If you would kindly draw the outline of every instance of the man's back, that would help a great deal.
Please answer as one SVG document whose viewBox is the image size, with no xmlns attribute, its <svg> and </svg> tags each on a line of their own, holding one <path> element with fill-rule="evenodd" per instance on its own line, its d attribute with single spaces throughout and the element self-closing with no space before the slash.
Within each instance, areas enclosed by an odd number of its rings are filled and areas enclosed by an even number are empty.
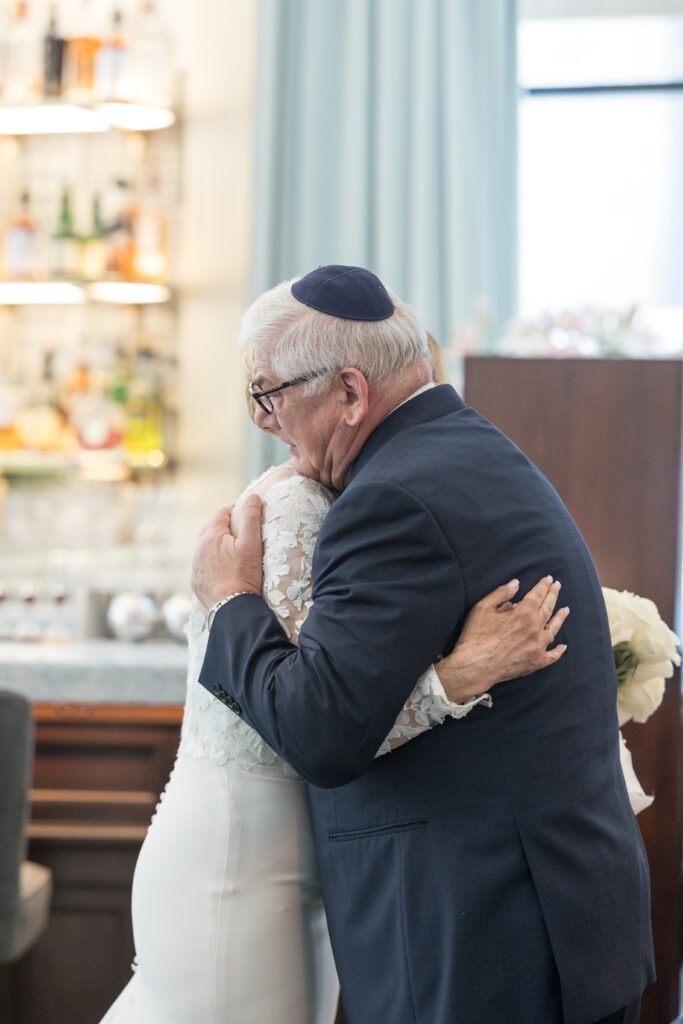
<svg viewBox="0 0 683 1024">
<path fill-rule="evenodd" d="M 517 1024 L 592 1022 L 637 997 L 652 976 L 647 865 L 619 766 L 615 677 L 604 605 L 592 560 L 571 518 L 548 482 L 506 438 L 458 399 L 451 388 L 438 388 L 409 402 L 378 427 L 360 454 L 349 486 L 333 508 L 321 532 L 314 567 L 319 618 L 312 616 L 310 642 L 341 651 L 352 667 L 364 657 L 374 664 L 377 689 L 387 688 L 451 647 L 468 608 L 497 585 L 517 575 L 524 591 L 545 571 L 560 579 L 571 615 L 563 632 L 569 650 L 559 664 L 532 677 L 497 686 L 492 705 L 432 731 L 377 762 L 362 776 L 329 790 L 311 789 L 311 801 L 331 930 L 350 1021 L 435 1024 L 497 1020 Z"/>
</svg>

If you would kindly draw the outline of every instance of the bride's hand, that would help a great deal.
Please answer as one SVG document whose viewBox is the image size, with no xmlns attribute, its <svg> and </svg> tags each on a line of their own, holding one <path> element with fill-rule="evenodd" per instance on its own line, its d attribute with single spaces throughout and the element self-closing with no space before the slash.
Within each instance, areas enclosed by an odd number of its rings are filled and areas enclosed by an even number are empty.
<svg viewBox="0 0 683 1024">
<path fill-rule="evenodd" d="M 498 682 L 521 677 L 553 664 L 561 658 L 567 648 L 563 643 L 549 648 L 570 611 L 565 607 L 554 612 L 561 584 L 545 576 L 519 603 L 510 601 L 520 587 L 517 579 L 498 588 L 475 605 L 467 616 L 458 641 L 450 655 L 436 664 L 435 668 L 449 699 L 457 704 L 485 692 Z"/>
</svg>

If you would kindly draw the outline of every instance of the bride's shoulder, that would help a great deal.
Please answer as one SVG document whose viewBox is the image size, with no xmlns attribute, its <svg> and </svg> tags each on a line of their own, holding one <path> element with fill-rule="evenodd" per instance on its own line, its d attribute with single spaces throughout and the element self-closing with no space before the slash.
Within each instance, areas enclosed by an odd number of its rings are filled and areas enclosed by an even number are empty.
<svg viewBox="0 0 683 1024">
<path fill-rule="evenodd" d="M 318 481 L 300 474 L 291 466 L 291 472 L 285 476 L 274 480 L 266 495 L 266 501 L 276 498 L 280 499 L 290 497 L 297 500 L 306 499 L 322 502 L 331 505 L 335 496 L 333 492 Z"/>
<path fill-rule="evenodd" d="M 272 487 L 287 480 L 293 476 L 297 476 L 296 471 L 290 461 L 286 463 L 272 466 L 266 470 L 259 476 L 249 483 L 238 500 L 243 500 L 247 495 L 255 493 L 264 498 Z"/>
<path fill-rule="evenodd" d="M 238 526 L 242 501 L 248 494 L 257 493 L 265 504 L 264 518 L 267 522 L 284 516 L 299 515 L 307 519 L 312 516 L 320 520 L 332 504 L 334 497 L 333 492 L 318 482 L 298 473 L 292 463 L 288 462 L 271 468 L 250 484 L 241 497 L 233 514 L 234 524 Z"/>
<path fill-rule="evenodd" d="M 249 494 L 256 493 L 267 503 L 273 499 L 286 500 L 288 496 L 307 497 L 318 498 L 332 504 L 334 493 L 317 481 L 299 474 L 290 461 L 283 464 L 272 467 L 249 485 L 245 491 L 243 497 Z"/>
</svg>

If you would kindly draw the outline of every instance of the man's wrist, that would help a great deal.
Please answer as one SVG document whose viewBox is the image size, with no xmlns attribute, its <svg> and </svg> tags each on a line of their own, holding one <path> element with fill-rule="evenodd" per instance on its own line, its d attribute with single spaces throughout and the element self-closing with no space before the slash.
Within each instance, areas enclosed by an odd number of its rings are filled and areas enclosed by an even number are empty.
<svg viewBox="0 0 683 1024">
<path fill-rule="evenodd" d="M 256 591 L 250 590 L 242 590 L 230 594 L 216 602 L 212 606 L 209 610 L 207 616 L 207 628 L 210 629 L 213 623 L 215 616 L 219 609 L 233 600 L 238 597 L 247 595 L 260 596 Z"/>
</svg>

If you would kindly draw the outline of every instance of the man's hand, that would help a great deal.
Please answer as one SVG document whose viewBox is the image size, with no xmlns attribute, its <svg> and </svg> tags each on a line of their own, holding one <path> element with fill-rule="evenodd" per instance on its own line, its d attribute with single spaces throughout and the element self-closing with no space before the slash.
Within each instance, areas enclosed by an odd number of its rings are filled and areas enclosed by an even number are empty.
<svg viewBox="0 0 683 1024">
<path fill-rule="evenodd" d="M 548 649 L 569 613 L 566 606 L 553 614 L 560 588 L 560 582 L 553 582 L 552 577 L 543 577 L 520 603 L 513 604 L 511 600 L 519 587 L 517 579 L 498 588 L 475 605 L 467 617 L 457 643 L 451 654 L 434 666 L 450 701 L 459 703 L 485 692 L 498 682 L 524 676 L 553 664 L 561 658 L 567 647 L 563 644 Z"/>
<path fill-rule="evenodd" d="M 246 498 L 241 510 L 240 532 L 234 538 L 230 531 L 233 505 L 220 509 L 201 531 L 199 541 L 193 558 L 191 584 L 192 589 L 206 612 L 217 602 L 234 593 L 246 591 L 261 595 L 263 576 L 263 555 L 261 533 L 261 499 L 253 493 Z"/>
</svg>

